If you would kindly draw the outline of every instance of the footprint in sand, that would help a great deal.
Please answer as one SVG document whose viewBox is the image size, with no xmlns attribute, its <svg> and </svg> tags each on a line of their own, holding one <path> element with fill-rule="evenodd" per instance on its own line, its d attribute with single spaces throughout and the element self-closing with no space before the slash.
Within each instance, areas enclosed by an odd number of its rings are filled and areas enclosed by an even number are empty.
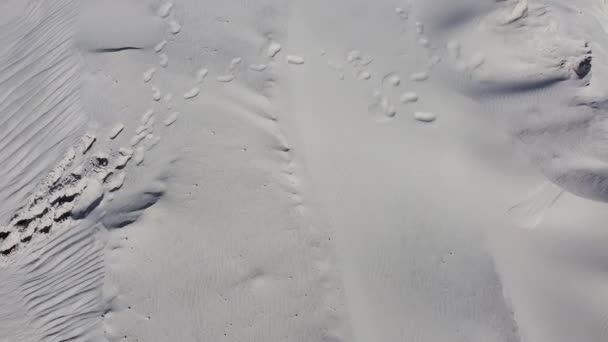
<svg viewBox="0 0 608 342">
<path fill-rule="evenodd" d="M 371 78 L 371 73 L 367 71 L 360 71 L 358 74 L 357 78 L 360 80 L 370 80 Z"/>
<path fill-rule="evenodd" d="M 424 38 L 420 38 L 417 43 L 422 47 L 427 48 L 429 48 L 431 44 L 430 43 L 428 39 Z"/>
<path fill-rule="evenodd" d="M 175 35 L 179 33 L 181 31 L 182 27 L 180 23 L 173 19 L 174 20 L 170 20 L 168 24 L 169 26 L 169 30 L 171 33 L 171 34 Z"/>
<path fill-rule="evenodd" d="M 159 55 L 159 65 L 164 68 L 166 68 L 167 67 L 169 63 L 169 59 L 167 55 L 163 53 Z"/>
<path fill-rule="evenodd" d="M 84 135 L 82 139 L 83 149 L 82 155 L 83 153 L 83 155 L 87 153 L 91 148 L 96 141 L 96 135 L 92 133 L 88 133 Z"/>
<path fill-rule="evenodd" d="M 160 101 L 162 94 L 160 90 L 157 86 L 153 86 L 151 87 L 152 91 L 152 97 L 154 101 Z"/>
<path fill-rule="evenodd" d="M 468 66 L 470 70 L 474 70 L 482 66 L 485 62 L 485 57 L 483 54 L 479 53 L 475 53 L 471 58 L 468 64 Z"/>
<path fill-rule="evenodd" d="M 233 72 L 242 62 L 242 58 L 240 57 L 235 57 L 237 58 L 233 58 L 230 63 L 228 68 L 229 72 Z"/>
<path fill-rule="evenodd" d="M 115 168 L 118 170 L 123 169 L 128 163 L 132 157 L 133 153 L 133 150 L 125 148 L 120 148 L 119 151 L 119 155 L 116 157 L 115 162 Z"/>
<path fill-rule="evenodd" d="M 423 82 L 429 79 L 429 74 L 426 72 L 419 72 L 410 75 L 410 79 L 415 82 Z"/>
<path fill-rule="evenodd" d="M 420 22 L 416 22 L 415 25 L 417 34 L 418 33 L 419 34 L 423 34 L 424 32 L 424 24 Z"/>
<path fill-rule="evenodd" d="M 183 95 L 184 99 L 191 99 L 199 95 L 200 91 L 200 88 L 196 87 L 194 87 L 189 90 Z"/>
<path fill-rule="evenodd" d="M 296 65 L 303 65 L 304 63 L 305 62 L 303 57 L 295 55 L 288 55 L 287 54 L 286 59 L 289 64 Z"/>
<path fill-rule="evenodd" d="M 133 156 L 133 162 L 138 166 L 142 164 L 144 160 L 145 156 L 145 150 L 143 146 L 140 146 L 135 149 Z"/>
<path fill-rule="evenodd" d="M 196 71 L 196 81 L 197 83 L 201 83 L 207 76 L 209 72 L 207 68 L 202 68 Z"/>
<path fill-rule="evenodd" d="M 158 16 L 162 18 L 166 18 L 169 16 L 174 5 L 170 2 L 166 2 L 159 7 L 157 12 Z"/>
<path fill-rule="evenodd" d="M 153 119 L 154 113 L 155 112 L 151 109 L 148 109 L 142 116 L 140 119 L 140 123 L 145 126 L 147 126 L 149 122 Z"/>
<path fill-rule="evenodd" d="M 163 100 L 165 103 L 167 107 L 167 109 L 171 109 L 172 107 L 172 101 L 173 95 L 171 93 L 167 93 L 163 98 Z"/>
<path fill-rule="evenodd" d="M 346 58 L 346 62 L 352 64 L 357 62 L 361 60 L 362 59 L 361 54 L 361 52 L 357 50 L 352 50 L 347 54 Z"/>
<path fill-rule="evenodd" d="M 409 13 L 404 8 L 400 7 L 396 7 L 395 9 L 395 13 L 397 13 L 402 20 L 406 20 L 409 19 Z"/>
<path fill-rule="evenodd" d="M 385 84 L 387 84 L 393 87 L 398 87 L 401 83 L 401 78 L 395 72 L 391 72 L 383 77 L 382 82 L 383 86 Z"/>
<path fill-rule="evenodd" d="M 406 92 L 402 94 L 400 98 L 400 102 L 405 104 L 408 103 L 412 103 L 417 102 L 419 98 L 417 94 L 414 92 Z"/>
<path fill-rule="evenodd" d="M 217 76 L 216 79 L 219 82 L 224 83 L 228 83 L 234 80 L 235 78 L 235 76 L 233 75 L 219 75 L 221 76 Z"/>
<path fill-rule="evenodd" d="M 139 129 L 137 130 L 141 129 L 141 131 L 131 138 L 130 143 L 129 143 L 131 147 L 135 147 L 136 146 L 145 138 L 148 133 L 145 128 L 146 127 L 141 126 L 137 128 Z"/>
<path fill-rule="evenodd" d="M 386 121 L 391 119 L 395 117 L 397 113 L 396 108 L 390 102 L 389 98 L 381 93 L 380 91 L 375 91 L 373 95 L 374 101 L 368 108 L 368 110 L 376 120 L 381 121 Z"/>
<path fill-rule="evenodd" d="M 428 112 L 415 112 L 414 115 L 415 120 L 426 123 L 430 123 L 435 121 L 436 120 L 436 116 L 434 113 Z"/>
<path fill-rule="evenodd" d="M 273 58 L 274 57 L 280 52 L 282 47 L 281 46 L 278 42 L 270 42 L 270 43 L 267 49 L 267 55 L 269 58 Z"/>
<path fill-rule="evenodd" d="M 162 51 L 165 47 L 167 43 L 167 42 L 165 39 L 154 46 L 154 51 L 158 53 Z"/>
<path fill-rule="evenodd" d="M 265 64 L 251 64 L 250 66 L 249 64 L 249 69 L 257 72 L 261 72 L 267 69 L 267 65 Z"/>
<path fill-rule="evenodd" d="M 107 188 L 109 192 L 114 192 L 118 190 L 123 186 L 126 176 L 127 175 L 123 172 L 119 172 L 121 173 L 115 174 L 113 175 L 107 184 Z"/>
<path fill-rule="evenodd" d="M 179 112 L 174 112 L 168 116 L 164 121 L 164 125 L 167 126 L 169 126 L 176 122 L 180 114 Z"/>
<path fill-rule="evenodd" d="M 109 139 L 113 140 L 114 139 L 123 131 L 125 127 L 124 124 L 120 123 L 117 123 L 111 128 L 108 135 Z"/>
<path fill-rule="evenodd" d="M 147 69 L 143 74 L 142 78 L 144 83 L 149 83 L 152 79 L 156 71 L 156 69 L 152 67 L 152 68 Z"/>
<path fill-rule="evenodd" d="M 148 134 L 144 142 L 144 146 L 147 152 L 153 148 L 159 143 L 160 143 L 161 138 L 152 134 Z"/>
</svg>

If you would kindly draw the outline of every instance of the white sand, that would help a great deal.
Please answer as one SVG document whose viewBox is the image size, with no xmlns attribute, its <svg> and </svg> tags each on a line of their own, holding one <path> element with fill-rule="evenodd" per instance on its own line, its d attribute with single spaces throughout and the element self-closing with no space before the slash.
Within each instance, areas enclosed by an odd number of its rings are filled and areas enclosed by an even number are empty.
<svg viewBox="0 0 608 342">
<path fill-rule="evenodd" d="M 608 185 L 606 56 L 608 7 L 602 0 L 401 0 L 291 0 L 215 1 L 207 0 L 8 0 L 0 5 L 0 66 L 0 312 L 0 341 L 340 341 L 603 342 L 608 339 L 606 262 Z"/>
</svg>

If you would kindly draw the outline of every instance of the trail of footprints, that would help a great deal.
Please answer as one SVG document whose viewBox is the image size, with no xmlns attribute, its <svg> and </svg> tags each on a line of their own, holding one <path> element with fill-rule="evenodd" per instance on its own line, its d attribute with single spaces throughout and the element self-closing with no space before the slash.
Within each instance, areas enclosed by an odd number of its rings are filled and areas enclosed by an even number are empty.
<svg viewBox="0 0 608 342">
<path fill-rule="evenodd" d="M 22 208 L 18 209 L 6 226 L 0 228 L 0 255 L 10 255 L 20 247 L 29 243 L 37 235 L 46 234 L 69 221 L 84 218 L 100 203 L 105 194 L 120 190 L 126 178 L 125 168 L 130 161 L 135 165 L 141 165 L 145 159 L 145 152 L 160 143 L 160 137 L 154 135 L 155 111 L 151 109 L 142 114 L 140 122 L 127 146 L 108 154 L 90 152 L 96 140 L 93 134 L 86 134 L 79 145 L 73 148 L 41 184 L 39 189 Z M 412 73 L 405 81 L 395 72 L 388 73 L 379 80 L 380 88 L 372 91 L 373 102 L 368 108 L 388 119 L 395 117 L 398 112 L 396 103 L 406 106 L 420 101 L 418 94 L 410 88 L 395 99 L 388 95 L 406 83 L 413 84 L 427 81 L 434 66 L 442 61 L 432 44 L 424 35 L 424 23 L 414 22 L 419 46 L 430 54 L 429 62 L 425 70 Z M 164 51 L 169 41 L 162 40 L 152 48 L 159 55 L 158 64 L 161 69 L 150 67 L 142 73 L 142 82 L 150 85 L 152 101 L 157 102 L 163 100 L 168 110 L 172 108 L 173 95 L 169 92 L 163 96 L 161 89 L 154 81 L 155 75 L 169 66 L 169 57 Z M 467 61 L 463 60 L 460 45 L 457 41 L 449 41 L 445 47 L 447 57 L 455 66 L 456 70 L 464 73 L 473 71 L 484 63 L 484 56 L 476 53 Z M 345 55 L 345 64 L 353 70 L 356 78 L 365 82 L 374 80 L 373 72 L 368 69 L 375 59 L 353 49 Z M 266 63 L 251 64 L 245 69 L 253 72 L 261 72 L 267 69 L 269 63 L 279 58 L 283 51 L 280 43 L 270 40 L 267 45 L 265 55 Z M 175 35 L 181 32 L 182 26 L 172 15 L 173 3 L 165 2 L 158 9 L 157 14 L 167 25 L 169 34 Z M 201 86 L 211 72 L 205 67 L 200 67 L 193 76 L 194 85 L 182 93 L 184 100 L 195 99 L 201 92 Z M 243 66 L 243 58 L 234 57 L 223 72 L 214 77 L 218 83 L 229 83 L 236 79 Z M 412 115 L 415 120 L 426 123 L 434 122 L 438 118 L 434 113 L 417 111 Z M 298 66 L 306 63 L 302 56 L 284 53 L 284 60 L 289 65 Z M 114 141 L 125 129 L 124 123 L 116 123 L 108 132 L 107 138 Z M 172 126 L 180 117 L 180 112 L 172 111 L 161 122 L 166 127 Z M 397 7 L 395 12 L 401 20 L 409 22 L 410 15 L 408 9 Z M 340 78 L 344 79 L 344 65 L 329 60 L 328 65 L 337 71 Z"/>
<path fill-rule="evenodd" d="M 181 25 L 172 15 L 173 3 L 167 2 L 160 6 L 157 12 L 158 16 L 163 20 L 165 20 L 169 31 L 172 35 L 176 35 L 180 33 L 182 29 Z M 236 79 L 243 63 L 242 57 L 236 57 L 232 59 L 224 72 L 217 75 L 214 79 L 219 83 L 230 83 Z M 183 97 L 186 101 L 197 97 L 201 91 L 201 85 L 207 77 L 209 73 L 209 69 L 202 67 L 194 74 L 195 84 L 189 89 L 184 91 Z M 142 77 L 144 83 L 150 83 L 152 99 L 157 102 L 164 98 L 160 87 L 152 82 L 155 76 L 158 71 L 156 67 L 151 67 L 143 72 Z M 161 68 L 167 68 L 169 64 L 169 57 L 164 51 L 169 41 L 165 39 L 154 45 L 154 50 L 158 55 L 158 63 Z M 270 41 L 267 47 L 266 56 L 269 61 L 275 58 L 282 51 L 282 47 L 278 42 Z M 297 55 L 289 54 L 284 58 L 288 64 L 297 65 L 301 65 L 305 62 L 303 57 Z M 267 69 L 268 64 L 261 63 L 259 64 L 250 64 L 247 69 L 254 72 L 261 72 Z M 170 98 L 165 98 L 169 108 L 171 107 Z M 172 123 L 177 119 L 177 115 L 173 120 L 166 120 Z"/>
<path fill-rule="evenodd" d="M 407 79 L 403 80 L 398 73 L 394 72 L 389 73 L 376 80 L 379 84 L 372 91 L 372 101 L 368 108 L 371 114 L 382 121 L 390 120 L 398 114 L 398 105 L 407 106 L 419 102 L 419 95 L 411 89 L 405 91 L 397 96 L 391 95 L 398 90 L 402 85 L 407 84 L 411 86 L 426 81 L 430 78 L 430 73 L 434 66 L 440 63 L 442 59 L 439 55 L 435 54 L 435 49 L 431 43 L 424 35 L 424 24 L 420 22 L 415 22 L 414 27 L 417 37 L 417 45 L 424 49 L 426 53 L 430 54 L 428 64 L 425 69 L 410 74 Z M 344 58 L 345 66 L 336 61 L 328 61 L 328 66 L 338 72 L 339 79 L 344 79 L 344 72 L 345 67 L 352 69 L 355 78 L 361 81 L 374 81 L 374 73 L 368 69 L 373 61 L 373 57 L 364 54 L 358 50 L 350 50 Z M 435 121 L 437 117 L 434 113 L 414 111 L 412 115 L 413 119 L 421 122 L 428 123 Z M 410 18 L 410 14 L 408 9 L 401 7 L 396 7 L 395 12 L 401 20 L 408 22 Z M 321 55 L 325 55 L 324 50 Z"/>
<path fill-rule="evenodd" d="M 109 153 L 104 153 L 100 151 L 92 152 L 97 138 L 95 134 L 87 133 L 79 144 L 71 149 L 60 163 L 42 181 L 37 192 L 30 197 L 26 204 L 17 210 L 6 226 L 0 227 L 0 256 L 9 256 L 32 241 L 39 235 L 45 235 L 76 220 L 84 219 L 101 203 L 105 196 L 111 197 L 111 193 L 119 191 L 125 182 L 127 164 L 140 165 L 144 162 L 146 151 L 152 148 L 160 142 L 160 137 L 154 135 L 155 113 L 153 109 L 148 109 L 141 117 L 139 126 L 135 129 L 134 134 L 128 142 L 128 146 Z M 168 43 L 166 39 L 153 46 L 159 57 L 158 62 L 161 69 L 150 67 L 141 74 L 143 83 L 150 84 L 151 96 L 154 102 L 164 101 L 169 110 L 172 106 L 172 93 L 163 94 L 159 85 L 154 84 L 154 78 L 160 70 L 168 67 L 169 57 L 164 51 Z M 172 15 L 173 3 L 167 2 L 159 6 L 157 13 L 160 18 L 166 21 L 169 33 L 175 35 L 182 31 L 182 26 Z M 224 72 L 216 77 L 217 82 L 226 83 L 234 81 L 243 62 L 242 58 L 234 57 Z M 197 97 L 201 91 L 200 86 L 208 76 L 209 70 L 203 67 L 195 73 L 195 85 L 183 93 L 183 98 L 187 100 Z M 116 140 L 125 131 L 125 124 L 117 123 L 108 129 L 107 140 Z M 271 41 L 268 45 L 266 54 L 269 61 L 277 57 L 283 49 L 278 42 Z M 167 127 L 171 126 L 180 118 L 180 113 L 174 111 L 167 115 L 162 122 Z M 285 56 L 286 62 L 293 65 L 304 65 L 304 58 L 290 54 Z M 268 64 L 250 64 L 248 70 L 255 72 L 265 71 Z"/>
<path fill-rule="evenodd" d="M 69 226 L 71 221 L 83 219 L 101 202 L 105 194 L 114 192 L 120 189 L 125 179 L 125 169 L 134 152 L 128 148 L 122 148 L 117 151 L 107 154 L 102 152 L 91 152 L 97 139 L 95 135 L 89 133 L 83 137 L 78 145 L 70 149 L 63 159 L 42 181 L 38 189 L 29 199 L 27 203 L 16 211 L 6 226 L 0 227 L 0 254 L 4 256 L 11 255 L 18 249 L 28 244 L 38 236 L 47 234 L 56 229 Z M 122 131 L 122 127 L 116 126 L 110 132 L 108 138 L 113 139 Z"/>
<path fill-rule="evenodd" d="M 91 132 L 85 135 L 81 142 L 68 151 L 64 158 L 43 180 L 38 189 L 21 208 L 17 209 L 6 226 L 0 227 L 0 257 L 9 257 L 37 239 L 62 228 L 67 228 L 76 221 L 85 219 L 105 200 L 110 200 L 115 192 L 120 191 L 126 181 L 128 167 L 137 167 L 145 162 L 146 152 L 158 144 L 161 138 L 155 134 L 155 125 L 160 124 L 171 128 L 183 114 L 172 110 L 173 93 L 164 94 L 161 85 L 155 83 L 155 78 L 169 66 L 170 58 L 165 51 L 169 40 L 162 40 L 152 48 L 158 57 L 158 65 L 150 67 L 142 72 L 141 81 L 149 87 L 153 103 L 162 102 L 169 111 L 166 116 L 157 120 L 155 109 L 149 109 L 143 113 L 131 137 L 124 146 L 107 153 L 96 149 L 97 136 Z M 222 72 L 214 76 L 217 83 L 231 83 L 245 70 L 252 72 L 264 72 L 270 64 L 281 59 L 289 66 L 296 68 L 306 63 L 302 56 L 284 52 L 280 42 L 269 40 L 262 62 L 245 66 L 242 57 L 234 57 Z M 413 83 L 426 81 L 433 66 L 442 60 L 435 55 L 430 58 L 428 69 L 414 73 L 404 80 L 396 73 L 390 73 L 381 78 L 381 88 L 397 89 L 407 82 Z M 373 58 L 353 49 L 345 58 L 347 65 L 355 70 L 356 78 L 362 81 L 374 81 L 374 74 L 368 69 L 373 62 Z M 202 65 L 193 76 L 193 85 L 181 93 L 184 100 L 193 100 L 201 94 L 203 84 L 209 77 L 210 71 Z M 169 35 L 177 35 L 183 30 L 182 26 L 172 15 L 173 6 L 172 2 L 165 2 L 157 9 L 157 15 L 166 22 Z M 397 113 L 396 107 L 382 89 L 374 91 L 373 109 L 380 111 L 386 118 L 394 117 Z M 297 194 L 297 179 L 293 175 L 293 162 L 290 157 L 288 144 L 283 140 L 280 145 L 288 160 L 287 180 L 295 201 L 301 204 L 301 199 Z M 126 126 L 122 123 L 116 123 L 106 131 L 105 139 L 116 142 L 120 136 L 125 134 Z M 419 98 L 416 92 L 408 89 L 397 98 L 400 103 L 406 105 L 418 102 Z M 418 43 L 421 48 L 431 50 L 432 44 L 423 36 L 424 28 L 421 23 L 416 23 L 416 31 L 420 36 Z M 436 116 L 429 112 L 415 112 L 413 118 L 426 123 L 436 121 Z M 460 48 L 457 42 L 450 42 L 447 47 L 451 59 L 460 61 Z M 474 56 L 471 62 L 460 65 L 463 71 L 480 66 L 483 62 L 483 56 Z M 396 12 L 401 19 L 406 20 L 410 17 L 407 10 L 397 7 Z M 344 66 L 338 63 L 330 63 L 332 67 L 344 78 Z"/>
<path fill-rule="evenodd" d="M 89 153 L 96 140 L 95 135 L 89 134 L 84 137 L 80 145 L 73 148 L 50 174 L 44 179 L 39 189 L 22 208 L 18 209 L 6 226 L 0 228 L 0 255 L 10 255 L 21 246 L 27 244 L 37 235 L 47 233 L 69 220 L 82 219 L 96 207 L 105 194 L 120 190 L 127 176 L 123 170 L 131 159 L 135 165 L 143 164 L 146 152 L 160 142 L 160 137 L 153 135 L 155 120 L 154 111 L 150 109 L 141 116 L 141 123 L 130 140 L 129 145 L 109 154 L 98 153 Z M 373 90 L 373 102 L 370 106 L 370 110 L 381 112 L 386 118 L 393 118 L 397 113 L 396 107 L 385 93 L 384 88 L 391 90 L 400 87 L 404 82 L 397 73 L 389 73 L 380 80 L 381 89 Z M 445 48 L 447 55 L 456 66 L 457 71 L 466 72 L 476 69 L 484 63 L 483 55 L 475 54 L 467 61 L 462 60 L 459 42 L 450 41 Z M 352 50 L 345 56 L 345 61 L 355 72 L 356 78 L 362 81 L 369 81 L 373 79 L 373 73 L 368 70 L 374 59 L 356 50 Z M 169 109 L 171 108 L 172 94 L 163 95 L 158 85 L 153 84 L 154 77 L 159 70 L 155 67 L 150 67 L 142 73 L 142 82 L 151 84 L 152 99 L 157 102 L 163 99 Z M 158 8 L 158 16 L 167 22 L 170 34 L 178 34 L 182 28 L 178 21 L 172 17 L 173 3 L 167 2 Z M 195 98 L 202 92 L 200 86 L 208 76 L 209 70 L 202 66 L 194 75 L 195 85 L 183 93 L 183 98 L 187 100 Z M 231 60 L 224 73 L 216 76 L 217 82 L 226 83 L 234 81 L 243 62 L 242 58 L 236 57 Z M 409 75 L 409 83 L 423 82 L 429 79 L 431 68 L 442 60 L 438 55 L 432 55 L 427 69 Z M 154 46 L 154 51 L 159 54 L 159 66 L 166 69 L 170 58 L 163 52 L 168 44 L 166 39 Z M 277 41 L 270 41 L 267 46 L 266 55 L 268 62 L 278 57 L 283 49 Z M 397 101 L 404 106 L 421 100 L 416 92 L 409 90 L 401 94 Z M 425 26 L 419 22 L 414 23 L 419 38 L 418 43 L 423 49 L 431 49 L 431 44 L 423 35 Z M 429 112 L 413 112 L 413 118 L 421 122 L 431 123 L 437 119 L 436 114 Z M 107 138 L 111 140 L 116 139 L 126 128 L 121 122 L 110 128 Z M 301 65 L 305 63 L 304 57 L 291 54 L 285 54 L 285 61 L 292 65 Z M 173 125 L 180 116 L 180 112 L 170 112 L 162 122 L 167 127 Z M 267 64 L 250 64 L 247 69 L 254 72 L 261 72 L 267 68 Z M 409 20 L 409 12 L 401 7 L 394 10 L 402 20 Z M 329 62 L 329 65 L 340 73 L 343 79 L 344 68 L 338 63 Z"/>
<path fill-rule="evenodd" d="M 154 135 L 155 113 L 151 109 L 142 114 L 139 125 L 129 142 L 129 146 L 107 153 L 100 151 L 92 152 L 97 138 L 95 134 L 89 133 L 82 137 L 81 142 L 69 150 L 62 161 L 42 180 L 38 190 L 29 199 L 26 204 L 17 210 L 6 226 L 0 227 L 0 255 L 5 256 L 11 255 L 20 248 L 30 243 L 37 236 L 49 233 L 53 230 L 68 226 L 71 222 L 85 218 L 101 203 L 104 198 L 121 189 L 126 179 L 126 168 L 130 161 L 136 166 L 143 163 L 146 151 L 152 148 L 160 142 L 160 137 Z M 117 123 L 108 130 L 107 140 L 115 140 L 126 128 L 123 123 Z M 166 126 L 173 124 L 180 113 L 174 112 L 163 121 Z"/>
<path fill-rule="evenodd" d="M 126 178 L 125 168 L 130 161 L 136 166 L 144 163 L 146 151 L 160 143 L 160 137 L 154 135 L 155 112 L 151 109 L 142 114 L 140 122 L 127 146 L 108 154 L 90 152 L 96 140 L 95 134 L 88 134 L 83 137 L 81 144 L 73 148 L 41 184 L 40 188 L 22 208 L 18 209 L 6 226 L 0 228 L 0 255 L 10 255 L 21 246 L 29 243 L 37 235 L 46 234 L 69 221 L 84 218 L 100 203 L 105 194 L 120 190 Z M 428 81 L 433 66 L 441 62 L 440 55 L 431 54 L 427 69 L 412 73 L 405 81 L 395 72 L 384 75 L 380 80 L 380 89 L 373 90 L 373 100 L 369 110 L 381 113 L 386 118 L 395 117 L 398 111 L 395 102 L 405 105 L 420 102 L 418 94 L 411 90 L 406 90 L 395 101 L 387 94 L 407 83 L 412 84 Z M 169 57 L 164 51 L 169 41 L 162 40 L 152 48 L 158 55 L 158 68 L 152 65 L 142 73 L 142 82 L 150 85 L 152 101 L 157 102 L 163 100 L 168 110 L 172 108 L 173 95 L 169 93 L 163 95 L 161 88 L 154 81 L 155 76 L 169 65 Z M 369 68 L 374 58 L 352 49 L 345 57 L 345 63 L 354 71 L 356 79 L 369 82 L 375 78 Z M 483 55 L 476 54 L 466 63 L 461 57 L 460 44 L 451 40 L 445 48 L 448 57 L 460 72 L 473 71 L 484 63 Z M 278 59 L 284 50 L 279 42 L 269 40 L 265 53 L 266 63 L 249 64 L 246 69 L 252 72 L 261 72 L 267 69 L 268 63 Z M 166 22 L 169 34 L 174 35 L 181 33 L 182 26 L 172 15 L 173 3 L 165 2 L 158 8 L 157 15 Z M 235 57 L 230 62 L 223 73 L 216 75 L 215 80 L 220 83 L 229 83 L 236 79 L 243 66 L 243 58 Z M 201 92 L 201 86 L 211 72 L 204 66 L 195 72 L 193 87 L 184 91 L 182 95 L 185 100 L 195 99 Z M 415 21 L 414 25 L 420 47 L 432 53 L 434 47 L 424 35 L 424 24 Z M 413 119 L 430 124 L 438 118 L 432 112 L 413 112 Z M 108 132 L 107 138 L 114 141 L 125 129 L 124 123 L 116 123 Z M 299 66 L 305 63 L 304 57 L 285 53 L 284 60 L 288 65 Z M 172 126 L 180 117 L 180 112 L 172 111 L 161 122 L 166 127 Z M 401 20 L 409 21 L 409 10 L 399 7 L 394 10 Z M 344 65 L 329 61 L 328 65 L 337 71 L 340 78 L 344 78 Z"/>
<path fill-rule="evenodd" d="M 396 96 L 392 95 L 405 84 L 413 88 L 417 84 L 430 80 L 433 68 L 443 61 L 444 57 L 438 53 L 442 51 L 455 71 L 470 76 L 470 73 L 483 65 L 485 61 L 483 54 L 475 53 L 467 60 L 462 57 L 460 43 L 454 40 L 450 41 L 443 47 L 436 47 L 425 35 L 424 23 L 416 21 L 412 25 L 416 36 L 416 43 L 427 56 L 428 62 L 424 69 L 410 73 L 406 79 L 402 79 L 398 73 L 391 72 L 376 80 L 374 74 L 369 68 L 374 59 L 358 50 L 352 50 L 346 53 L 343 63 L 328 59 L 328 66 L 336 71 L 340 80 L 345 78 L 345 68 L 351 69 L 356 79 L 362 81 L 379 83 L 371 89 L 372 101 L 368 108 L 370 113 L 381 121 L 386 121 L 395 117 L 398 113 L 398 107 L 421 103 L 423 99 L 412 89 L 408 89 Z M 424 123 L 434 122 L 437 118 L 436 113 L 421 111 L 412 111 L 412 119 Z M 411 25 L 409 8 L 396 7 L 395 12 L 401 20 Z M 325 56 L 326 52 L 321 50 L 321 56 Z"/>
</svg>

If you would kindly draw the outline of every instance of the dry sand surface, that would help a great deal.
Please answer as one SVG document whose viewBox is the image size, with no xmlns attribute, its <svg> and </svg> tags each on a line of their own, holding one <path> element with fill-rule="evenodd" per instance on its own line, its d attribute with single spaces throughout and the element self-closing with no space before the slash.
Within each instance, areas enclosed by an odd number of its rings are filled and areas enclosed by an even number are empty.
<svg viewBox="0 0 608 342">
<path fill-rule="evenodd" d="M 604 342 L 608 340 L 608 6 L 605 0 L 88 0 L 3 0 L 0 9 L 0 342 L 119 341 L 165 342 L 280 341 L 409 342 Z"/>
</svg>

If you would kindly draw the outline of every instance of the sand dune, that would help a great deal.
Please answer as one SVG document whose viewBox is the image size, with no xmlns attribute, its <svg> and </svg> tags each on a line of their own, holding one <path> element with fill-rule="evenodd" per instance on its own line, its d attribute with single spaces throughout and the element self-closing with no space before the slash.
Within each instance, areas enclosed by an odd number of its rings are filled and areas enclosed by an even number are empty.
<svg viewBox="0 0 608 342">
<path fill-rule="evenodd" d="M 469 341 L 542 342 L 603 341 L 607 339 L 605 261 L 607 183 L 605 58 L 607 6 L 602 0 L 462 0 L 206 1 L 195 0 L 31 0 L 0 3 L 0 161 L 0 303 L 0 341 Z"/>
</svg>

